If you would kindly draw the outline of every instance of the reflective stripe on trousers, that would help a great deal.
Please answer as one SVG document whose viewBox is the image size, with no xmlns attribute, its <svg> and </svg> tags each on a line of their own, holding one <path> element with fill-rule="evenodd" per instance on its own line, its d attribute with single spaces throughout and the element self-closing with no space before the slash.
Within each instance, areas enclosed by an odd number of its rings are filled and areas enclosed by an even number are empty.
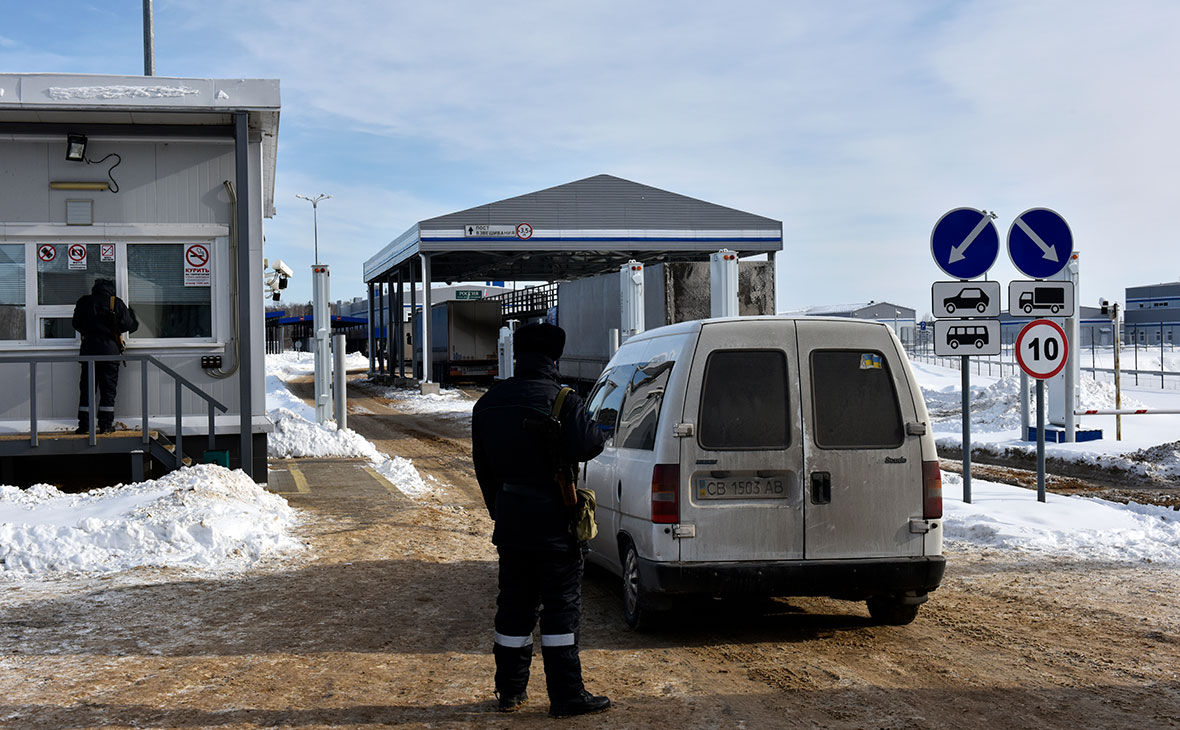
<svg viewBox="0 0 1180 730">
<path fill-rule="evenodd" d="M 566 633 L 564 634 L 549 634 L 551 635 L 542 634 L 541 639 L 542 647 L 548 647 L 571 646 L 575 645 L 575 633 Z"/>
<path fill-rule="evenodd" d="M 526 636 L 508 636 L 495 631 L 494 638 L 495 643 L 508 648 L 521 648 L 533 646 L 533 639 L 531 634 Z"/>
</svg>

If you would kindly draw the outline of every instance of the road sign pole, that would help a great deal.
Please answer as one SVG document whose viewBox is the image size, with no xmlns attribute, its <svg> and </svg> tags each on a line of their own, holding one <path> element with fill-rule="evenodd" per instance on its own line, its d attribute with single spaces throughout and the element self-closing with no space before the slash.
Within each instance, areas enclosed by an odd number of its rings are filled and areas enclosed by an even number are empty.
<svg viewBox="0 0 1180 730">
<path fill-rule="evenodd" d="M 971 503 L 971 437 L 969 404 L 970 396 L 969 357 L 964 355 L 961 359 L 962 416 L 962 460 L 963 498 L 965 503 Z"/>
<path fill-rule="evenodd" d="M 1045 483 L 1045 434 L 1044 379 L 1037 379 L 1036 392 L 1037 427 L 1037 486 L 1038 502 L 1046 502 Z"/>
</svg>

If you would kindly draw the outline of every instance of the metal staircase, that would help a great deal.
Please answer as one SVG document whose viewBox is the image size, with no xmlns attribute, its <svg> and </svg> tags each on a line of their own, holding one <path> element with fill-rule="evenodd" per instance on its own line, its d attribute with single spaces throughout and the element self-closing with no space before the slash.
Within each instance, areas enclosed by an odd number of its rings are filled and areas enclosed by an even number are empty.
<svg viewBox="0 0 1180 730">
<path fill-rule="evenodd" d="M 29 425 L 27 433 L 0 435 L 0 458 L 72 456 L 127 454 L 131 460 L 131 476 L 134 481 L 143 480 L 146 469 L 155 464 L 164 472 L 193 464 L 193 459 L 185 455 L 182 422 L 182 395 L 185 388 L 206 402 L 208 417 L 208 452 L 215 449 L 215 411 L 225 412 L 227 407 L 151 355 L 125 355 L 119 356 L 37 355 L 0 355 L 0 365 L 26 363 L 29 368 Z M 141 424 L 149 424 L 147 367 L 153 366 L 174 381 L 174 426 L 171 436 L 159 428 L 120 430 L 101 434 L 97 433 L 96 410 L 91 408 L 88 433 L 79 434 L 61 431 L 39 432 L 37 408 L 37 364 L 66 362 L 89 363 L 88 370 L 92 394 L 95 375 L 94 361 L 140 362 Z"/>
</svg>

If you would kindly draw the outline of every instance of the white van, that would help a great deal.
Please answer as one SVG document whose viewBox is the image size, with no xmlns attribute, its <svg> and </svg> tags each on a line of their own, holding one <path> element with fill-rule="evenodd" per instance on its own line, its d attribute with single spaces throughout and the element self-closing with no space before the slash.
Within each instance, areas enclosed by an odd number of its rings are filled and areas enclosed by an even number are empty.
<svg viewBox="0 0 1180 730">
<path fill-rule="evenodd" d="M 598 531 L 587 558 L 622 577 L 624 618 L 631 627 L 642 628 L 683 594 L 792 596 L 815 595 L 865 601 L 874 620 L 895 625 L 909 623 L 943 577 L 941 479 L 925 403 L 900 343 L 886 324 L 831 318 L 740 317 L 678 323 L 633 336 L 615 353 L 587 399 L 587 408 L 609 436 L 603 453 L 583 467 L 583 484 L 596 491 Z"/>
</svg>

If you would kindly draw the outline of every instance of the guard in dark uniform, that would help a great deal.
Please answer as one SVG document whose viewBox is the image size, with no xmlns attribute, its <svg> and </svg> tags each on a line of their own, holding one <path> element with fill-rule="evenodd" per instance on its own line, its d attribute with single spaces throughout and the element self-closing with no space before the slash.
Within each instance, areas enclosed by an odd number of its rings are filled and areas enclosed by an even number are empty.
<svg viewBox="0 0 1180 730">
<path fill-rule="evenodd" d="M 94 283 L 90 294 L 81 296 L 76 303 L 72 318 L 72 327 L 82 335 L 79 355 L 121 355 L 124 350 L 122 332 L 134 332 L 139 326 L 134 314 L 116 294 L 114 280 L 99 278 Z M 113 431 L 115 404 L 120 361 L 95 361 L 95 385 L 100 393 L 97 415 L 97 431 L 104 434 Z M 91 388 L 88 378 L 88 363 L 82 362 L 77 433 L 89 433 L 89 411 L 91 400 Z"/>
<path fill-rule="evenodd" d="M 559 415 L 560 423 L 547 434 L 536 425 L 548 423 L 560 389 L 556 364 L 564 349 L 565 331 L 550 324 L 533 324 L 521 328 L 514 334 L 515 376 L 493 386 L 474 406 L 472 424 L 473 463 L 485 502 L 495 524 L 492 540 L 499 552 L 499 586 L 493 651 L 496 663 L 495 685 L 501 711 L 516 711 L 525 701 L 533 648 L 532 635 L 539 613 L 542 651 L 551 716 L 562 717 L 602 711 L 610 707 L 610 699 L 590 694 L 584 688 L 578 651 L 581 608 L 582 553 L 571 528 L 572 516 L 563 499 L 556 477 L 559 466 L 587 461 L 602 452 L 604 437 L 575 393 L 567 394 Z"/>
</svg>

